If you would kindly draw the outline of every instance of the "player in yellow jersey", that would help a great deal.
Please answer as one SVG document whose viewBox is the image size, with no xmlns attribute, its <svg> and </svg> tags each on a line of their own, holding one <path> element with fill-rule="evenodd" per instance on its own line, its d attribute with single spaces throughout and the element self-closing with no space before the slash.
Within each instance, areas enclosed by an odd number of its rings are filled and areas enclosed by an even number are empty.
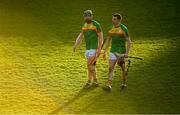
<svg viewBox="0 0 180 115">
<path fill-rule="evenodd" d="M 121 67 L 122 73 L 122 88 L 126 87 L 126 79 L 127 79 L 125 67 L 125 58 L 127 58 L 130 50 L 131 45 L 131 41 L 129 35 L 129 33 L 127 27 L 123 24 L 121 23 L 122 17 L 120 14 L 116 13 L 112 16 L 112 25 L 109 31 L 108 32 L 108 36 L 105 43 L 104 58 L 106 57 L 106 53 L 109 46 L 111 44 L 109 64 L 109 76 L 107 85 L 104 87 L 102 88 L 107 91 L 111 91 L 111 87 L 113 76 L 114 70 L 114 66 L 115 68 L 116 63 Z"/>
<path fill-rule="evenodd" d="M 73 47 L 74 53 L 77 47 L 81 42 L 84 36 L 86 44 L 86 56 L 87 60 L 88 76 L 88 80 L 84 87 L 85 89 L 89 88 L 94 85 L 94 86 L 98 86 L 98 82 L 96 76 L 96 61 L 99 56 L 101 52 L 101 49 L 103 41 L 103 33 L 100 25 L 97 21 L 93 20 L 93 15 L 91 10 L 86 10 L 84 13 L 84 18 L 85 22 L 82 28 L 82 30 L 77 38 L 75 43 Z"/>
</svg>

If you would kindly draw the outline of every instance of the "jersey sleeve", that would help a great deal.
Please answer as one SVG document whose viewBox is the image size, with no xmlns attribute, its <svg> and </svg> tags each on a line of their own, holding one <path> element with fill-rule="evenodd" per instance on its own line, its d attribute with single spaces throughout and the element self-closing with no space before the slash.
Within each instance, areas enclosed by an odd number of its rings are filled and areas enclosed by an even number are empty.
<svg viewBox="0 0 180 115">
<path fill-rule="evenodd" d="M 125 25 L 121 24 L 122 31 L 123 30 L 126 34 L 128 36 L 129 36 L 129 32 L 127 27 Z"/>
<path fill-rule="evenodd" d="M 102 30 L 101 26 L 98 22 L 94 22 L 95 27 L 96 25 L 97 31 L 98 32 L 102 32 Z"/>
</svg>

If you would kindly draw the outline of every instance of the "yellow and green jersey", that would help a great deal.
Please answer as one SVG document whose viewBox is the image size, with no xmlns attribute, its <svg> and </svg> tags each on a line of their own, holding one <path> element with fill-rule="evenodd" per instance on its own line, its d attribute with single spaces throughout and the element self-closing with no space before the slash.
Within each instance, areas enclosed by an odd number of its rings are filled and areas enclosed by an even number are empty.
<svg viewBox="0 0 180 115">
<path fill-rule="evenodd" d="M 98 47 L 98 34 L 97 33 L 102 31 L 102 29 L 100 25 L 97 21 L 93 20 L 92 21 L 89 25 L 87 22 L 83 25 L 82 30 L 84 34 L 86 44 L 86 48 L 87 50 L 92 49 L 97 49 Z"/>
<path fill-rule="evenodd" d="M 126 37 L 128 37 L 128 30 L 126 26 L 122 24 L 120 24 L 119 27 L 117 27 L 111 26 L 111 28 L 108 32 L 109 37 L 110 35 L 111 41 L 111 48 L 110 52 L 113 53 L 125 53 L 126 51 Z"/>
</svg>

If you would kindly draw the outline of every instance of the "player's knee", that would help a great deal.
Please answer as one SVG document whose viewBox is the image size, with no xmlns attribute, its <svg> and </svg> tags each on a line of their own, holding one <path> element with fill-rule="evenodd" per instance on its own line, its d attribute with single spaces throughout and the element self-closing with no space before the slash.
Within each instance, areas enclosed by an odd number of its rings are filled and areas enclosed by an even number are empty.
<svg viewBox="0 0 180 115">
<path fill-rule="evenodd" d="M 92 64 L 95 66 L 96 66 L 96 61 Z"/>
<path fill-rule="evenodd" d="M 90 71 L 92 73 L 96 72 L 95 71 L 95 68 L 91 68 Z"/>
<path fill-rule="evenodd" d="M 126 63 L 123 61 L 118 61 L 118 65 L 121 67 L 124 67 L 122 66 Z"/>
</svg>

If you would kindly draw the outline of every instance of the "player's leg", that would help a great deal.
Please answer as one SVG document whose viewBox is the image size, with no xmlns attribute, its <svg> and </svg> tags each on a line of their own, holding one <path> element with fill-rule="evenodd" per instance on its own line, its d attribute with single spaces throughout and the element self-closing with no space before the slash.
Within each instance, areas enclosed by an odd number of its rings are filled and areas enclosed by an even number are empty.
<svg viewBox="0 0 180 115">
<path fill-rule="evenodd" d="M 94 64 L 89 64 L 89 69 L 92 76 L 93 84 L 92 85 L 97 87 L 98 86 L 98 82 L 96 74 L 96 62 L 92 63 Z M 93 57 L 92 56 L 92 58 L 93 58 Z"/>
<path fill-rule="evenodd" d="M 93 86 L 97 86 L 96 87 L 98 86 L 98 82 L 96 72 L 96 60 L 95 62 L 96 56 L 96 49 L 91 49 L 89 54 L 90 58 L 89 62 L 93 62 L 94 63 L 89 63 L 90 68 L 89 68 L 92 74 Z"/>
<path fill-rule="evenodd" d="M 93 85 L 97 87 L 98 87 L 99 84 L 98 83 L 97 77 L 96 72 L 97 74 L 96 69 L 96 61 L 92 64 L 92 68 L 93 80 Z"/>
<path fill-rule="evenodd" d="M 108 80 L 106 86 L 102 88 L 107 91 L 111 91 L 111 87 L 113 78 L 114 70 L 117 60 L 117 57 L 112 53 L 110 53 L 109 66 Z"/>
<path fill-rule="evenodd" d="M 126 73 L 125 60 L 124 58 L 119 58 L 118 63 L 118 64 L 121 68 L 122 74 L 122 88 L 126 87 L 127 76 Z"/>
<path fill-rule="evenodd" d="M 88 62 L 90 58 L 88 58 L 87 61 L 87 68 L 88 80 L 86 84 L 84 86 L 85 90 L 86 89 L 90 88 L 92 84 L 91 85 L 93 75 L 92 74 L 91 67 L 88 63 Z"/>
<path fill-rule="evenodd" d="M 93 61 L 95 57 L 95 50 L 90 50 L 86 51 L 87 64 L 88 74 L 88 81 L 84 87 L 85 88 L 90 88 L 92 86 L 91 81 L 92 83 L 92 79 L 93 81 L 95 77 L 96 79 L 96 73 L 95 64 L 89 64 L 89 62 Z"/>
<path fill-rule="evenodd" d="M 84 86 L 85 89 L 87 89 L 91 87 L 92 75 L 89 69 L 89 63 L 88 65 L 89 61 L 89 54 L 90 50 L 86 50 L 85 57 L 86 55 L 87 63 L 87 74 L 88 78 L 87 82 Z"/>
<path fill-rule="evenodd" d="M 115 65 L 117 61 L 115 60 L 109 60 L 109 73 L 108 84 L 111 85 L 112 85 L 112 83 L 114 72 Z"/>
<path fill-rule="evenodd" d="M 91 84 L 93 77 L 91 70 L 91 67 L 88 63 L 90 59 L 91 61 L 91 58 L 89 58 L 87 59 L 87 63 L 88 75 L 88 80 Z"/>
</svg>

